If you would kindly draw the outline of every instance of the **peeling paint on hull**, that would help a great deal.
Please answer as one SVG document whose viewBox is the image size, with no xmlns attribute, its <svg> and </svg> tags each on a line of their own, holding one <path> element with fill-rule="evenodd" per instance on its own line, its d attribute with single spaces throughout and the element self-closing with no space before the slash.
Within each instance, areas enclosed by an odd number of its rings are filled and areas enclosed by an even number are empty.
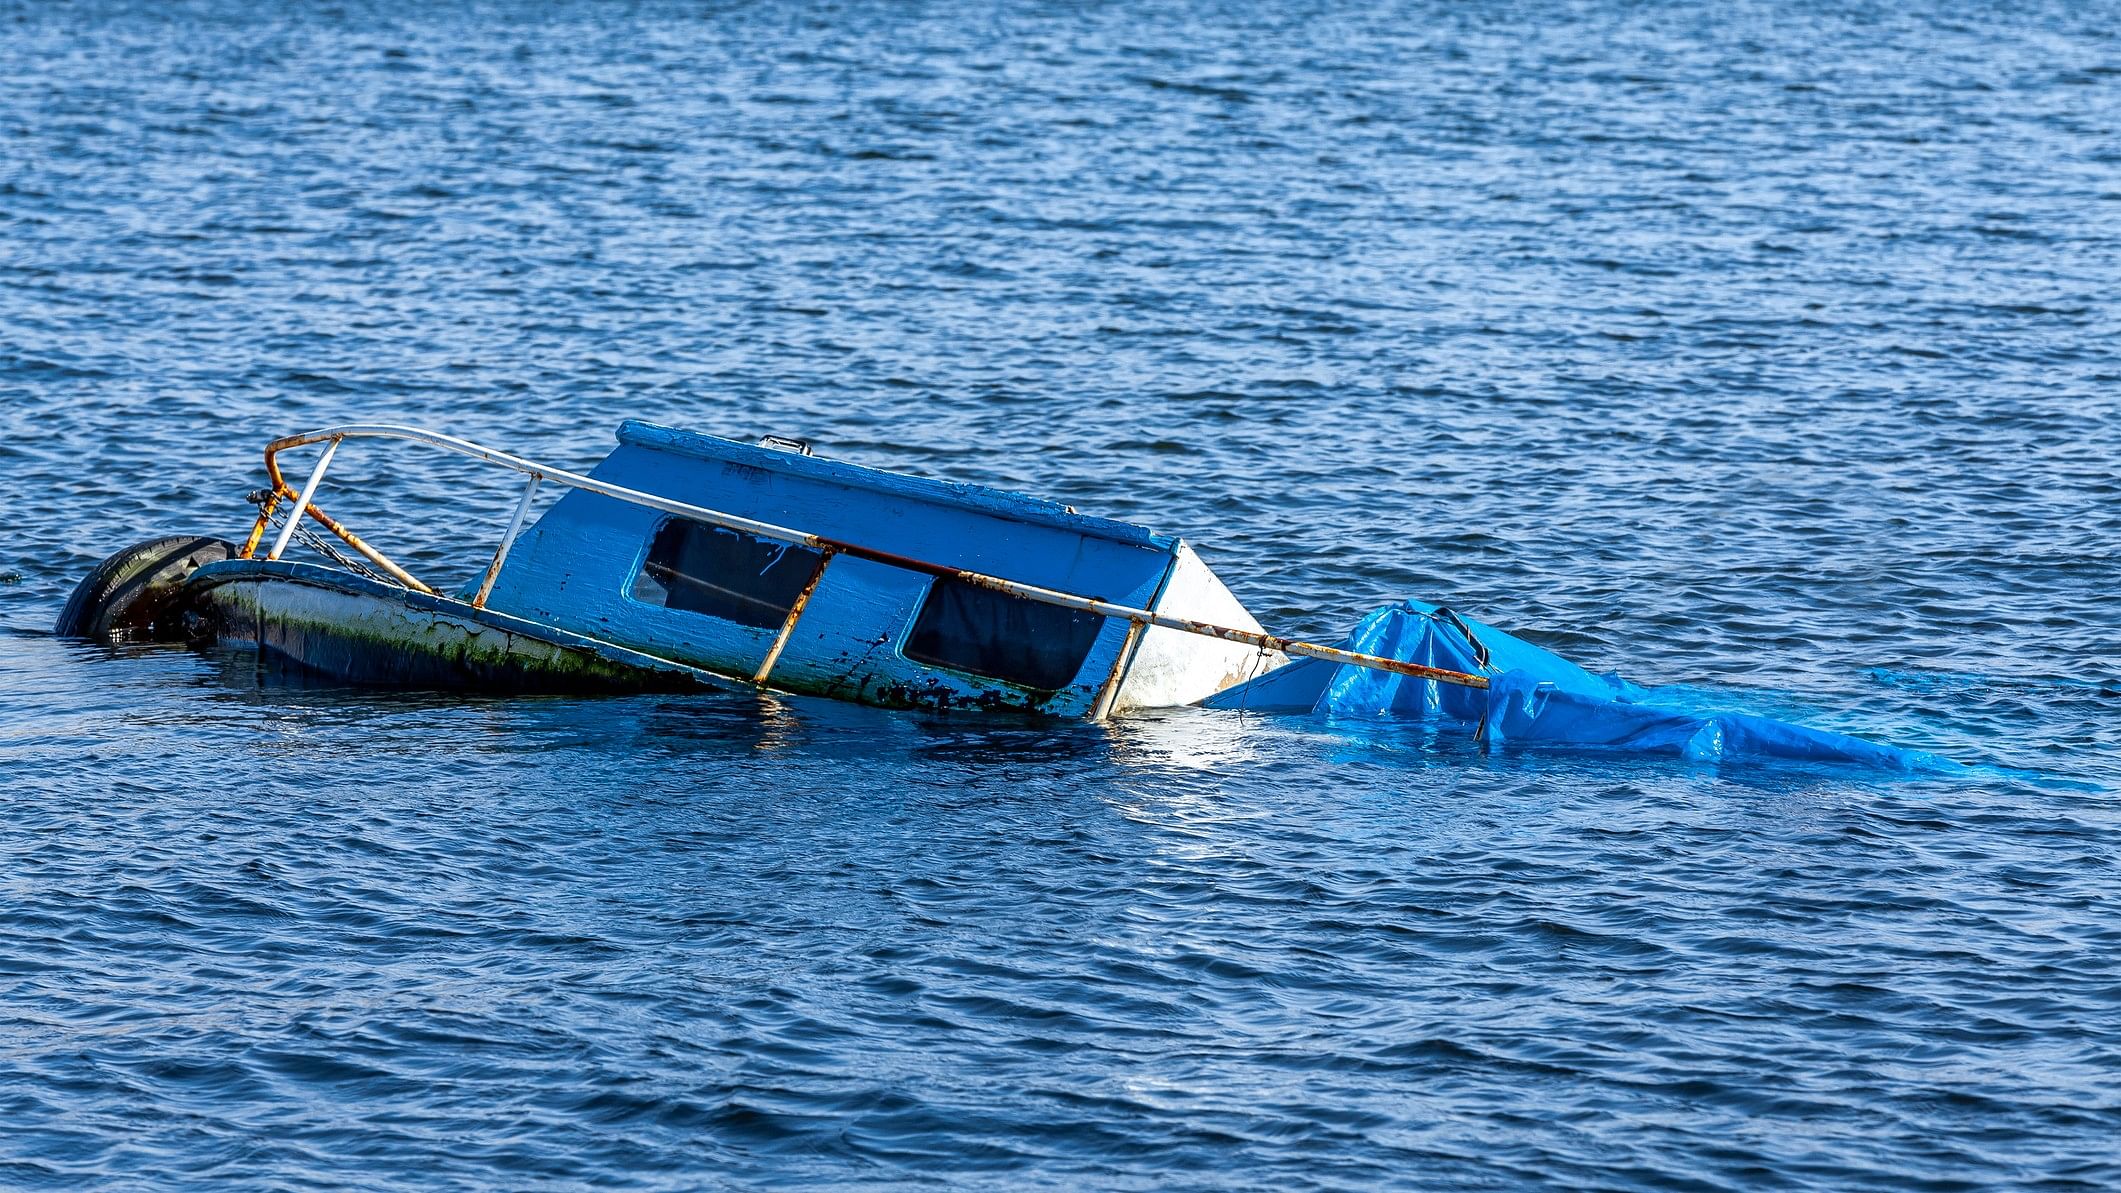
<svg viewBox="0 0 2121 1193">
<path fill-rule="evenodd" d="M 512 693 L 608 693 L 717 690 L 820 696 L 889 708 L 1050 715 L 1049 702 L 1062 693 L 1033 692 L 967 678 L 962 687 L 881 682 L 857 666 L 833 679 L 759 685 L 745 678 L 606 642 L 443 596 L 423 594 L 303 562 L 234 560 L 200 569 L 186 593 L 209 628 L 206 638 L 223 647 L 256 649 L 261 666 L 278 675 L 310 677 L 357 686 Z"/>
<path fill-rule="evenodd" d="M 867 642 L 867 649 L 830 656 L 794 657 L 763 685 L 752 679 L 757 660 L 661 637 L 627 646 L 548 623 L 540 610 L 537 619 L 472 605 L 458 596 L 422 593 L 336 569 L 295 561 L 237 560 L 206 565 L 193 574 L 184 591 L 204 639 L 227 647 L 255 649 L 263 672 L 360 686 L 509 693 L 607 693 L 714 690 L 815 696 L 889 708 L 1036 716 L 1083 715 L 1098 705 L 1099 686 L 1083 682 L 1050 691 L 906 664 L 882 637 Z M 907 590 L 887 621 L 907 618 L 924 582 Z M 1101 681 L 1109 687 L 1118 683 L 1121 653 Z"/>
<path fill-rule="evenodd" d="M 705 672 L 578 636 L 551 631 L 441 597 L 430 597 L 302 565 L 243 563 L 202 569 L 191 586 L 219 644 L 257 649 L 262 665 L 360 686 L 529 693 L 688 691 L 750 687 Z"/>
</svg>

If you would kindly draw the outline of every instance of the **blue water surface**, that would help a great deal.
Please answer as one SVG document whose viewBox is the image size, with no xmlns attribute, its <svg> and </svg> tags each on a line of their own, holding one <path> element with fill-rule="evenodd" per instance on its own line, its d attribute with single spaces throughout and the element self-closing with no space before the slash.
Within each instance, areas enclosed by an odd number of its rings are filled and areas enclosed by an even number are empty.
<svg viewBox="0 0 2121 1193">
<path fill-rule="evenodd" d="M 2121 8 L 2113 4 L 1366 4 L 84 3 L 0 2 L 0 1187 L 31 1189 L 1437 1189 L 2116 1188 L 2121 1177 Z M 579 468 L 628 416 L 732 435 L 799 434 L 838 459 L 1020 489 L 1187 535 L 1272 628 L 1331 637 L 1385 600 L 1436 598 L 1600 669 L 1704 690 L 1976 764 L 1968 778 L 1723 766 L 1474 745 L 1454 730 L 1182 710 L 1106 725 L 990 722 L 751 698 L 501 699 L 259 686 L 240 658 L 59 642 L 45 633 L 71 585 L 110 550 L 159 532 L 242 534 L 266 438 L 356 418 L 420 423 Z M 335 465 L 328 508 L 428 576 L 473 576 L 514 501 L 509 478 L 412 448 L 360 445 Z"/>
</svg>

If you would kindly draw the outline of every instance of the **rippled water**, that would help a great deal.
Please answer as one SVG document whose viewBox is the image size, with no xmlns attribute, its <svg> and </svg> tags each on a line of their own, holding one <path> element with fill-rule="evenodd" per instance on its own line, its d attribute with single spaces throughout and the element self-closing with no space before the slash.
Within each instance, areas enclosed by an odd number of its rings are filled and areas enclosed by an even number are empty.
<svg viewBox="0 0 2121 1193">
<path fill-rule="evenodd" d="M 1666 1188 L 2116 1186 L 2121 1118 L 2121 564 L 2121 39 L 2114 5 L 1954 5 L 1060 6 L 349 4 L 290 15 L 238 4 L 0 3 L 0 626 L 0 1183 L 10 1187 Z M 1331 635 L 1384 599 L 1432 596 L 1637 680 L 1722 685 L 1984 768 L 1954 782 L 1502 752 L 1405 728 L 1180 712 L 1104 727 L 977 722 L 738 698 L 517 700 L 260 688 L 229 661 L 167 648 L 88 648 L 43 634 L 70 585 L 108 551 L 155 532 L 240 532 L 266 437 L 353 418 L 419 422 L 579 467 L 629 415 L 733 435 L 796 433 L 849 460 L 1019 488 L 1189 535 L 1272 627 Z M 469 574 L 506 515 L 512 484 L 417 452 L 364 447 L 334 469 L 333 511 L 432 574 Z"/>
</svg>

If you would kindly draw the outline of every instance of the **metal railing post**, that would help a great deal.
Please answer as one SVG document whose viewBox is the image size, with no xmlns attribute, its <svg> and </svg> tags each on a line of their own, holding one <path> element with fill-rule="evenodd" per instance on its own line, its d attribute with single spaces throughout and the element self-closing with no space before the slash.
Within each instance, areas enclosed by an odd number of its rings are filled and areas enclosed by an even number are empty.
<svg viewBox="0 0 2121 1193">
<path fill-rule="evenodd" d="M 277 537 L 267 557 L 269 561 L 278 560 L 293 536 L 318 486 L 343 439 L 334 437 L 330 440 L 323 454 L 309 476 L 289 513 L 286 524 Z"/>
<path fill-rule="evenodd" d="M 506 534 L 498 547 L 472 602 L 473 607 L 483 609 L 512 546 L 518 536 L 542 479 L 539 474 L 533 472 L 516 507 Z"/>
<path fill-rule="evenodd" d="M 1141 621 L 1130 621 L 1121 647 L 1092 707 L 1089 720 L 1102 722 L 1109 717 L 1146 627 Z"/>
<path fill-rule="evenodd" d="M 764 685 L 767 681 L 792 635 L 796 625 L 822 578 L 834 554 L 828 550 L 822 552 L 808 579 L 791 604 L 788 612 L 773 642 L 753 677 L 754 684 Z"/>
</svg>

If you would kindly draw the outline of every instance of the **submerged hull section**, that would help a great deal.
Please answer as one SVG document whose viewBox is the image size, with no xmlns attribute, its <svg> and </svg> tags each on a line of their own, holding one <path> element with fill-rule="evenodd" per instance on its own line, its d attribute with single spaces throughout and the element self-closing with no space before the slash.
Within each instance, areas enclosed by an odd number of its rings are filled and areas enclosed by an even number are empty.
<svg viewBox="0 0 2121 1193">
<path fill-rule="evenodd" d="M 267 671 L 359 686 L 514 693 L 610 693 L 715 689 L 811 695 L 885 707 L 977 711 L 1081 713 L 1095 692 L 1070 688 L 1057 693 L 1031 692 L 969 676 L 948 676 L 949 682 L 910 682 L 895 669 L 873 665 L 876 645 L 839 652 L 837 667 L 785 667 L 763 686 L 742 675 L 544 625 L 447 596 L 429 596 L 331 568 L 301 563 L 235 560 L 200 568 L 185 594 L 216 645 L 255 649 Z M 653 643 L 671 654 L 682 654 L 682 644 Z"/>
<path fill-rule="evenodd" d="M 191 581 L 191 596 L 221 645 L 256 648 L 262 667 L 359 686 L 522 693 L 681 691 L 730 686 L 703 672 L 580 636 L 556 632 L 446 598 L 426 596 L 329 569 L 296 563 L 234 561 L 201 568 Z"/>
<path fill-rule="evenodd" d="M 894 669 L 870 665 L 873 651 L 847 650 L 837 655 L 837 667 L 785 667 L 763 686 L 746 677 L 544 625 L 446 596 L 429 596 L 331 568 L 301 563 L 233 560 L 200 568 L 187 587 L 187 598 L 217 645 L 257 650 L 261 667 L 272 673 L 360 686 L 511 693 L 609 693 L 714 689 L 811 695 L 885 707 L 1082 714 L 1094 691 L 1029 692 L 969 676 L 949 676 L 950 682 L 908 682 Z M 1281 656 L 1190 639 L 1212 649 L 1190 654 L 1146 649 L 1158 643 L 1152 632 L 1123 675 L 1130 692 L 1114 711 L 1181 703 L 1212 691 Z M 1202 567 L 1194 582 L 1221 588 Z"/>
</svg>

